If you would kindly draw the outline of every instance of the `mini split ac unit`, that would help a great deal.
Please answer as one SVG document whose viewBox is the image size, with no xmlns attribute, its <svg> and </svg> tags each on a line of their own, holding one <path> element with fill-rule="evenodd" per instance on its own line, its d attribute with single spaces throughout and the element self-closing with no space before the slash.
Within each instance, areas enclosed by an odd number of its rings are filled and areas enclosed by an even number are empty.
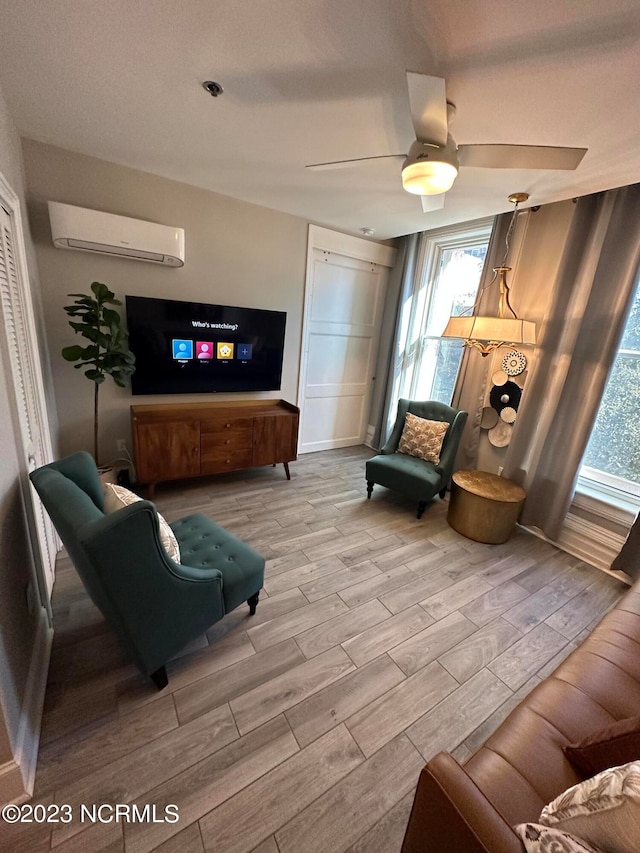
<svg viewBox="0 0 640 853">
<path fill-rule="evenodd" d="M 49 201 L 48 205 L 53 242 L 56 247 L 97 253 L 157 263 L 172 267 L 184 266 L 184 229 L 140 220 L 56 202 Z"/>
</svg>

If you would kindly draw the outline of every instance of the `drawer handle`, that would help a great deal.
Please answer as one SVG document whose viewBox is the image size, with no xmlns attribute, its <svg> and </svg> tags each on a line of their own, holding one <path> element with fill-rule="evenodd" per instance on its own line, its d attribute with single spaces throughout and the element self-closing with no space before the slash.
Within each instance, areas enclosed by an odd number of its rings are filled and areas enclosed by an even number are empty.
<svg viewBox="0 0 640 853">
<path fill-rule="evenodd" d="M 231 423 L 227 423 L 226 426 L 226 428 L 230 428 L 231 427 Z"/>
<path fill-rule="evenodd" d="M 230 464 L 231 460 L 229 459 L 227 459 L 226 462 L 228 464 Z"/>
<path fill-rule="evenodd" d="M 230 441 L 232 440 L 228 439 L 226 441 L 225 439 L 225 444 L 230 444 Z"/>
</svg>

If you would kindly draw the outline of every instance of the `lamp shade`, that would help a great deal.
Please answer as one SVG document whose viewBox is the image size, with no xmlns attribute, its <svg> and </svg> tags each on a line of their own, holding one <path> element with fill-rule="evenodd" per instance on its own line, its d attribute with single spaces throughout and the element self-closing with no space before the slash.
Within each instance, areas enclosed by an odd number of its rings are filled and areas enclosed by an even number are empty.
<svg viewBox="0 0 640 853">
<path fill-rule="evenodd" d="M 470 316 L 468 317 L 450 317 L 442 336 L 447 337 L 461 338 L 470 341 L 488 341 L 524 345 L 536 345 L 535 323 L 515 318 L 507 318 L 491 316 Z"/>
</svg>

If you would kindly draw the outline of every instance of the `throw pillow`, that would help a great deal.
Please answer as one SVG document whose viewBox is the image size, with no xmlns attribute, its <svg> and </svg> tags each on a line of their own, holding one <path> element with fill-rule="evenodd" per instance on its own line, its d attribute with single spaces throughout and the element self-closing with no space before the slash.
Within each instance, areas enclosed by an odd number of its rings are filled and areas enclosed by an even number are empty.
<svg viewBox="0 0 640 853">
<path fill-rule="evenodd" d="M 539 819 L 540 824 L 575 834 L 588 843 L 596 845 L 611 853 L 638 853 L 640 834 L 640 761 L 608 769 L 587 780 L 571 787 L 543 809 Z"/>
<path fill-rule="evenodd" d="M 527 823 L 514 826 L 514 830 L 521 840 L 527 853 L 605 853 L 599 849 L 570 834 L 538 824 Z"/>
<path fill-rule="evenodd" d="M 603 729 L 578 743 L 569 745 L 563 748 L 563 752 L 572 765 L 587 777 L 592 776 L 610 767 L 622 765 L 632 761 L 640 761 L 640 715 L 614 722 Z"/>
<path fill-rule="evenodd" d="M 139 496 L 127 489 L 121 486 L 112 484 L 106 484 L 105 489 L 104 512 L 108 514 L 116 511 L 137 501 L 142 500 Z M 178 542 L 171 528 L 162 515 L 158 512 L 158 516 L 160 535 L 163 546 L 168 556 L 176 563 L 180 563 L 180 552 Z"/>
<path fill-rule="evenodd" d="M 426 419 L 407 413 L 397 452 L 417 457 L 437 465 L 440 459 L 440 453 L 445 435 L 449 426 L 449 422 L 434 421 Z"/>
</svg>

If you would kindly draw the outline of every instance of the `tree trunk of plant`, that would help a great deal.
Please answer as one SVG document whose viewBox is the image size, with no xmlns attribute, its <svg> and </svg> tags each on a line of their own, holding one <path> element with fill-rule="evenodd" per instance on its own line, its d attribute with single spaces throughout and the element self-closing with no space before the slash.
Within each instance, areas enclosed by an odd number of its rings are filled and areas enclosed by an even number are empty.
<svg viewBox="0 0 640 853">
<path fill-rule="evenodd" d="M 94 385 L 94 459 L 99 467 L 98 446 L 98 410 L 99 388 L 99 383 L 95 382 Z"/>
</svg>

